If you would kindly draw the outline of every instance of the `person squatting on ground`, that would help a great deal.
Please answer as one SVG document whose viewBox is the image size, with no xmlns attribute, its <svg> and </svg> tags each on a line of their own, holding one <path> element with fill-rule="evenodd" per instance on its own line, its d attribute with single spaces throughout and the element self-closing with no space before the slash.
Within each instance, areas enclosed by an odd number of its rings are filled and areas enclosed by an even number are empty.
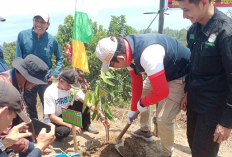
<svg viewBox="0 0 232 157">
<path fill-rule="evenodd" d="M 25 58 L 23 59 L 19 57 L 13 60 L 12 65 L 15 69 L 10 70 L 0 73 L 0 81 L 4 81 L 12 85 L 20 92 L 21 98 L 21 107 L 25 114 L 27 114 L 27 113 L 24 107 L 24 102 L 23 97 L 25 88 L 26 89 L 30 89 L 35 86 L 41 84 L 47 84 L 47 80 L 46 76 L 48 69 L 48 67 L 41 59 L 34 55 L 30 54 Z M 34 149 L 35 145 L 34 143 L 25 138 L 22 138 L 17 142 L 9 148 L 15 150 L 13 151 L 19 152 L 19 156 L 21 157 L 26 156 Z M 11 130 L 13 126 L 20 124 L 20 120 L 21 119 L 17 118 L 13 120 L 13 122 L 8 127 L 8 128 L 1 133 L 1 139 L 8 135 L 9 131 Z"/>
<path fill-rule="evenodd" d="M 79 101 L 75 101 L 74 99 L 73 106 L 74 109 L 73 110 L 77 111 L 82 112 L 82 123 L 83 126 L 82 131 L 87 131 L 91 133 L 98 134 L 99 132 L 99 130 L 91 126 L 91 116 L 90 112 L 88 113 L 89 108 L 87 105 L 84 111 L 83 113 L 82 110 L 83 106 L 83 102 Z M 77 70 L 78 75 L 79 73 L 78 81 L 84 94 L 86 93 L 88 89 L 92 89 L 91 88 L 87 81 L 84 77 L 84 72 L 80 71 L 82 70 Z"/>
<path fill-rule="evenodd" d="M 178 113 L 180 112 L 180 102 L 184 95 L 184 80 L 189 68 L 190 51 L 183 45 L 174 38 L 162 34 L 150 33 L 152 34 L 129 35 L 124 38 L 112 37 L 105 38 L 99 41 L 95 52 L 100 61 L 103 62 L 102 69 L 103 72 L 108 72 L 109 67 L 118 68 L 127 68 L 130 74 L 132 81 L 132 93 L 131 110 L 128 114 L 128 123 L 131 123 L 130 118 L 134 115 L 135 111 L 139 110 L 141 114 L 141 128 L 133 131 L 132 134 L 137 137 L 141 137 L 147 141 L 151 141 L 155 138 L 150 134 L 151 116 L 150 105 L 158 103 L 157 112 L 158 134 L 161 139 L 162 151 L 162 156 L 171 156 L 174 146 L 174 134 L 173 121 Z M 148 76 L 144 82 L 141 74 L 145 73 Z"/>
<path fill-rule="evenodd" d="M 31 118 L 37 118 L 38 120 L 38 116 L 36 107 L 37 101 L 37 92 L 43 105 L 44 103 L 44 98 L 43 98 L 45 90 L 52 82 L 52 81 L 56 79 L 60 73 L 63 65 L 63 56 L 59 45 L 55 37 L 54 37 L 45 31 L 49 28 L 50 24 L 49 20 L 50 20 L 48 13 L 40 11 L 39 11 L 37 12 L 36 12 L 33 18 L 33 28 L 31 29 L 26 30 L 22 31 L 18 34 L 18 37 L 16 47 L 16 53 L 15 58 L 19 57 L 24 58 L 28 55 L 30 54 L 34 54 L 35 55 L 41 59 L 48 65 L 49 69 L 47 73 L 48 84 L 39 85 L 29 90 L 26 89 L 24 95 L 24 99 L 26 103 L 27 107 L 27 111 L 29 114 Z M 56 65 L 55 69 L 51 74 L 52 64 L 52 55 L 56 55 Z"/>
<path fill-rule="evenodd" d="M 183 11 L 183 17 L 188 19 L 193 23 L 187 33 L 187 37 L 188 47 L 191 52 L 191 63 L 189 73 L 186 80 L 186 93 L 181 103 L 181 107 L 185 112 L 187 109 L 187 135 L 188 141 L 191 151 L 193 157 L 216 157 L 220 146 L 220 143 L 228 139 L 232 128 L 232 19 L 227 16 L 214 7 L 211 0 L 178 0 L 181 8 Z"/>
<path fill-rule="evenodd" d="M 8 156 L 6 152 L 5 153 L 5 148 L 12 146 L 15 143 L 21 139 L 32 135 L 32 133 L 28 132 L 28 128 L 27 123 L 30 122 L 30 118 L 22 111 L 20 94 L 19 93 L 15 87 L 8 83 L 3 81 L 0 81 L 0 122 L 1 126 L 0 129 L 0 133 L 7 129 L 8 126 L 12 123 L 13 119 L 17 117 L 23 121 L 25 121 L 20 124 L 13 127 L 7 136 L 0 140 L 0 156 L 2 157 L 6 157 Z M 55 139 L 55 126 L 51 124 L 49 124 L 51 127 L 51 131 L 47 134 L 45 129 L 42 129 L 38 136 L 37 140 L 37 144 L 35 148 L 27 157 L 41 157 L 44 151 Z"/>
<path fill-rule="evenodd" d="M 57 85 L 53 84 L 46 89 L 44 96 L 44 122 L 46 123 L 51 122 L 56 126 L 55 133 L 57 139 L 63 139 L 69 135 L 71 131 L 72 125 L 63 121 L 62 118 L 62 111 L 61 107 L 66 108 L 73 110 L 75 110 L 79 108 L 80 107 L 75 105 L 81 105 L 79 104 L 75 104 L 71 106 L 72 99 L 74 99 L 83 103 L 85 95 L 81 89 L 77 90 L 77 91 L 74 96 L 69 94 L 75 90 L 72 87 L 72 86 L 80 88 L 80 83 L 79 85 L 78 78 L 79 76 L 77 72 L 71 69 L 67 68 L 62 72 L 59 78 L 59 81 Z M 110 127 L 110 123 L 107 121 L 105 121 L 105 118 L 98 110 L 97 115 L 99 114 L 101 115 L 100 119 L 104 126 Z M 90 103 L 87 103 L 87 106 L 92 108 L 91 109 L 91 111 L 95 112 L 95 106 L 91 107 Z M 81 132 L 81 128 L 76 126 L 76 131 L 79 135 Z"/>
<path fill-rule="evenodd" d="M 83 126 L 82 130 L 87 131 L 88 131 L 95 134 L 99 133 L 99 130 L 95 128 L 94 128 L 90 125 L 91 123 L 90 116 L 91 118 L 90 111 L 88 114 L 89 107 L 88 109 L 87 105 L 83 113 L 82 111 L 83 103 L 83 102 L 74 100 L 73 104 L 71 105 L 75 106 L 75 111 L 78 111 L 82 113 L 82 126 Z M 86 93 L 88 89 L 92 89 L 91 88 L 87 81 L 84 77 L 84 72 L 83 72 L 80 70 L 76 70 L 79 75 L 78 80 L 82 89 L 83 93 Z M 66 44 L 66 47 L 65 52 L 67 55 L 67 61 L 71 63 L 72 65 L 72 45 L 68 44 Z"/>
</svg>

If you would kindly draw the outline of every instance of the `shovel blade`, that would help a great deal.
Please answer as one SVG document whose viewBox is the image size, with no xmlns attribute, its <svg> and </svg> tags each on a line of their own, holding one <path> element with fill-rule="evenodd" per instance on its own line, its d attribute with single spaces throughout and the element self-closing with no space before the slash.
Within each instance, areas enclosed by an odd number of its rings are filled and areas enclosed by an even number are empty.
<svg viewBox="0 0 232 157">
<path fill-rule="evenodd" d="M 122 147 L 124 146 L 124 141 L 120 140 L 119 140 L 116 138 L 115 140 L 117 144 L 114 146 L 115 148 L 121 156 L 123 156 L 119 149 L 119 147 L 123 146 Z"/>
</svg>

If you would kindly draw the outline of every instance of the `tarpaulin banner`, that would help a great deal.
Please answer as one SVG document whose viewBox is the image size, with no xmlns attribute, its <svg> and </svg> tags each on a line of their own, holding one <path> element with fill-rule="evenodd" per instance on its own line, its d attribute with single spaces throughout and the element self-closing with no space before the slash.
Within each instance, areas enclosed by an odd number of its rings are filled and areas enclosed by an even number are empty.
<svg viewBox="0 0 232 157">
<path fill-rule="evenodd" d="M 212 0 L 213 5 L 217 7 L 232 7 L 232 0 Z M 179 1 L 175 0 L 166 0 L 166 4 L 168 4 L 166 6 L 170 8 L 179 8 Z"/>
</svg>

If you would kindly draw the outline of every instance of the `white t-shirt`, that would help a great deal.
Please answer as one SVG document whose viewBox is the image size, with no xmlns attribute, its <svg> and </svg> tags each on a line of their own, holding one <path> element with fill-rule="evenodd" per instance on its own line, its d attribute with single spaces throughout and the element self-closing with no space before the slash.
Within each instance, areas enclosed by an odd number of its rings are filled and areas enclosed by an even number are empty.
<svg viewBox="0 0 232 157">
<path fill-rule="evenodd" d="M 159 44 L 153 44 L 149 46 L 142 52 L 142 54 L 140 60 L 141 65 L 144 69 L 147 76 L 151 76 L 163 70 L 164 70 L 163 59 L 164 61 L 165 54 L 165 50 L 163 46 Z M 128 71 L 133 70 L 131 67 L 127 67 Z"/>
<path fill-rule="evenodd" d="M 73 91 L 75 90 L 72 87 L 71 89 L 67 91 L 59 89 L 55 84 L 51 84 L 45 91 L 44 96 L 44 121 L 45 123 L 49 123 L 50 121 L 48 114 L 55 114 L 56 116 L 60 116 L 62 113 L 61 107 L 66 108 L 68 108 L 71 103 L 73 97 L 72 95 L 69 99 L 69 94 Z M 82 99 L 80 98 L 84 99 L 85 95 L 82 91 L 83 90 L 80 90 L 74 95 L 74 99 L 77 100 Z"/>
</svg>

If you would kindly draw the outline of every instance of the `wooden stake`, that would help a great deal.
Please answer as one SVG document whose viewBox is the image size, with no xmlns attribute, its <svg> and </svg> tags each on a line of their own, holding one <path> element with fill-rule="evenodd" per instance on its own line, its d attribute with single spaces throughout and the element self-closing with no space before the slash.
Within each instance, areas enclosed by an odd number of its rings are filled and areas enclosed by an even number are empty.
<svg viewBox="0 0 232 157">
<path fill-rule="evenodd" d="M 74 144 L 74 149 L 75 153 L 78 153 L 78 149 L 76 135 L 76 128 L 73 124 L 72 126 L 72 131 Z"/>
</svg>

